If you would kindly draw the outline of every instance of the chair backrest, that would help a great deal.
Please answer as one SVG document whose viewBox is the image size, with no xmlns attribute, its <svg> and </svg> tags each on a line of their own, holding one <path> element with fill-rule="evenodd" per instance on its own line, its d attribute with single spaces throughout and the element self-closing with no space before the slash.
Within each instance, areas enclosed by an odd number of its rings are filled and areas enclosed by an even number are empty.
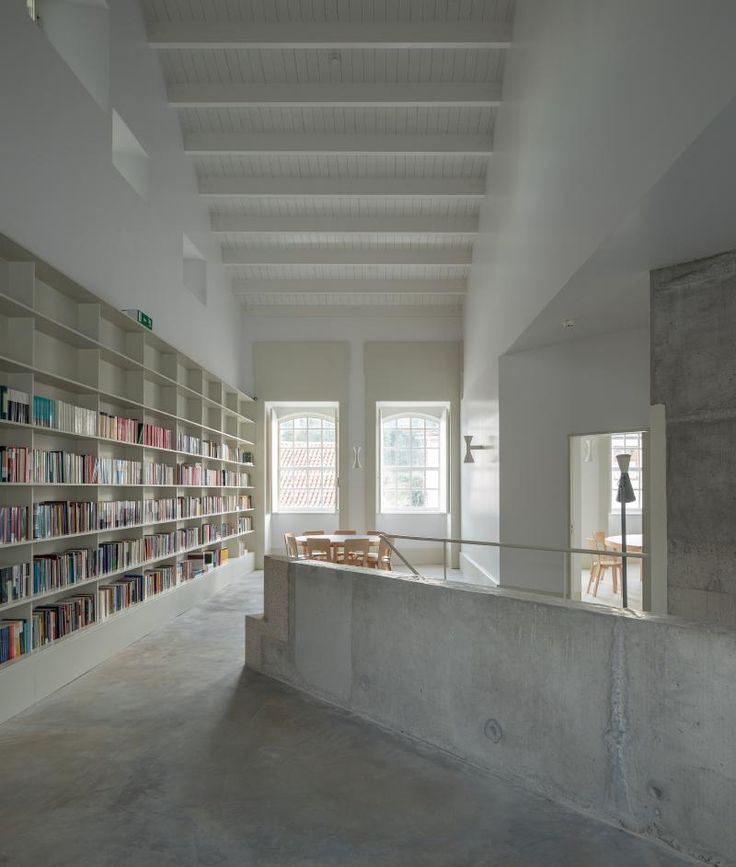
<svg viewBox="0 0 736 867">
<path fill-rule="evenodd" d="M 353 529 L 339 529 L 335 531 L 335 535 L 353 535 L 357 533 L 357 531 Z"/>
<path fill-rule="evenodd" d="M 381 538 L 379 542 L 378 555 L 378 567 L 391 570 L 391 557 L 392 551 L 389 545 L 384 538 Z"/>
<path fill-rule="evenodd" d="M 297 559 L 299 555 L 298 544 L 297 545 L 295 534 L 291 532 L 285 532 L 284 535 L 285 546 L 288 558 Z"/>
<path fill-rule="evenodd" d="M 310 558 L 318 555 L 330 560 L 331 560 L 331 547 L 328 539 L 308 538 L 306 541 L 306 545 L 307 553 Z"/>
<path fill-rule="evenodd" d="M 601 551 L 606 551 L 607 549 L 605 538 L 605 531 L 595 531 L 593 534 L 593 540 L 597 549 Z"/>
<path fill-rule="evenodd" d="M 369 529 L 365 531 L 366 535 L 373 536 L 379 536 L 384 532 L 382 531 L 373 529 Z"/>
<path fill-rule="evenodd" d="M 368 539 L 346 539 L 344 543 L 344 557 L 346 562 L 356 563 L 360 565 L 366 565 L 370 542 Z"/>
<path fill-rule="evenodd" d="M 317 530 L 307 530 L 303 531 L 302 536 L 324 536 L 326 532 L 322 529 Z"/>
</svg>

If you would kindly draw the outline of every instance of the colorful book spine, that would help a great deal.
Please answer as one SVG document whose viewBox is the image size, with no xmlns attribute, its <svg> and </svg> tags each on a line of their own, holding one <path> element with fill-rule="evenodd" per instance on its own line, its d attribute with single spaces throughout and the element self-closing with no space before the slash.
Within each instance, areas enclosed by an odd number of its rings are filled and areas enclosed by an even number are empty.
<svg viewBox="0 0 736 867">
<path fill-rule="evenodd" d="M 30 451 L 27 447 L 9 446 L 0 446 L 0 483 L 29 483 L 31 479 L 32 460 Z"/>
<path fill-rule="evenodd" d="M 0 664 L 8 662 L 29 652 L 31 643 L 27 620 L 14 620 L 8 619 L 0 621 Z"/>
<path fill-rule="evenodd" d="M 65 598 L 51 604 L 39 606 L 34 609 L 32 614 L 33 626 L 33 645 L 34 649 L 48 644 L 95 622 L 95 610 L 96 594 L 90 593 Z"/>
<path fill-rule="evenodd" d="M 0 543 L 7 544 L 22 542 L 29 539 L 29 510 L 27 506 L 4 506 L 0 505 Z"/>
<path fill-rule="evenodd" d="M 99 461 L 99 483 L 105 485 L 138 485 L 142 483 L 143 465 L 141 461 L 112 458 L 101 458 Z"/>
<path fill-rule="evenodd" d="M 0 419 L 19 423 L 30 424 L 30 400 L 28 394 L 12 387 L 4 385 L 0 385 Z"/>
<path fill-rule="evenodd" d="M 33 562 L 33 593 L 38 594 L 70 586 L 96 576 L 97 552 L 84 549 L 75 549 L 58 553 L 38 555 L 34 555 Z"/>
<path fill-rule="evenodd" d="M 140 501 L 131 500 L 127 501 L 98 502 L 98 526 L 100 530 L 119 528 L 141 524 L 143 520 L 143 509 Z"/>
<path fill-rule="evenodd" d="M 144 575 L 125 575 L 111 584 L 98 586 L 98 618 L 104 619 L 118 612 L 144 601 L 145 597 Z"/>
<path fill-rule="evenodd" d="M 25 598 L 32 592 L 31 585 L 31 571 L 29 563 L 21 563 L 0 567 L 0 604 L 4 604 Z"/>
<path fill-rule="evenodd" d="M 57 501 L 46 501 L 33 504 L 33 539 L 43 539 L 76 533 L 95 531 L 97 527 L 97 502 Z"/>
<path fill-rule="evenodd" d="M 34 484 L 96 484 L 98 480 L 98 460 L 95 455 L 85 454 L 76 454 L 57 450 L 49 451 L 34 449 L 32 453 L 31 466 L 32 466 L 31 479 Z"/>
<path fill-rule="evenodd" d="M 97 550 L 97 558 L 98 574 L 103 575 L 133 566 L 146 560 L 144 539 L 129 539 L 127 540 L 118 540 L 100 543 Z"/>
<path fill-rule="evenodd" d="M 162 463 L 146 462 L 143 469 L 143 484 L 152 486 L 159 485 L 174 485 L 175 473 L 174 467 Z"/>
</svg>

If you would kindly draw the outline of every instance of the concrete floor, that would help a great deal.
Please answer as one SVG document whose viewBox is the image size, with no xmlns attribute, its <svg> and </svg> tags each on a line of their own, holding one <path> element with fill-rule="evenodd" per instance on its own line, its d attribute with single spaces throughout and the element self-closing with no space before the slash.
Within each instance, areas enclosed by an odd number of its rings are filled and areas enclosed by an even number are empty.
<svg viewBox="0 0 736 867">
<path fill-rule="evenodd" d="M 347 714 L 243 669 L 243 615 L 261 610 L 261 574 L 236 583 L 0 728 L 0 865 L 59 867 L 187 867 L 193 865 L 336 867 L 368 865 L 480 867 L 673 867 L 689 863 L 662 848 L 581 816 L 438 753 L 388 733 Z"/>
</svg>

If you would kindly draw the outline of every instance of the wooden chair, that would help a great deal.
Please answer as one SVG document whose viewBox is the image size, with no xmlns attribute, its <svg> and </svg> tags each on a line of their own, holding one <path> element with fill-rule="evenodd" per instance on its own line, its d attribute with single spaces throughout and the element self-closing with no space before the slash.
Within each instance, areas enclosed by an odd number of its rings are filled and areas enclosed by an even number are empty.
<svg viewBox="0 0 736 867">
<path fill-rule="evenodd" d="M 391 571 L 391 556 L 392 552 L 390 547 L 384 538 L 380 538 L 379 544 L 377 552 L 368 552 L 367 565 L 371 567 L 383 570 Z"/>
<path fill-rule="evenodd" d="M 343 548 L 344 552 L 343 561 L 345 565 L 366 566 L 369 552 L 369 539 L 346 539 Z"/>
<path fill-rule="evenodd" d="M 341 545 L 335 545 L 333 548 L 333 555 L 335 562 L 344 562 L 344 547 Z M 353 529 L 339 529 L 334 532 L 334 535 L 343 536 L 355 535 L 357 531 Z"/>
<path fill-rule="evenodd" d="M 297 541 L 294 533 L 290 532 L 285 532 L 284 535 L 285 546 L 287 555 L 290 559 L 304 559 L 306 555 L 300 549 L 299 543 Z"/>
<path fill-rule="evenodd" d="M 332 552 L 330 543 L 328 539 L 321 538 L 308 538 L 306 541 L 306 550 L 308 559 L 327 561 L 332 563 Z"/>
<path fill-rule="evenodd" d="M 303 531 L 301 535 L 306 536 L 322 536 L 326 535 L 324 529 L 318 530 L 309 530 Z"/>
<path fill-rule="evenodd" d="M 619 593 L 619 580 L 621 573 L 621 558 L 613 556 L 606 545 L 604 531 L 596 531 L 593 536 L 592 541 L 596 550 L 603 553 L 593 556 L 590 577 L 586 593 L 589 593 L 593 585 L 593 596 L 597 597 L 599 585 L 607 570 L 611 569 L 612 575 L 613 593 Z"/>
</svg>

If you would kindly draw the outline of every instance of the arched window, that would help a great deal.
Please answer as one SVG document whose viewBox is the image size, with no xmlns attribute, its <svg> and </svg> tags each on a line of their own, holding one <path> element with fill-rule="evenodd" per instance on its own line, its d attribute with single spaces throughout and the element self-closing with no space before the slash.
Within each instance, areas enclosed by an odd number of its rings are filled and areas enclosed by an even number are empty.
<svg viewBox="0 0 736 867">
<path fill-rule="evenodd" d="M 446 411 L 440 411 L 435 414 L 417 411 L 392 412 L 383 409 L 380 416 L 380 512 L 446 512 Z"/>
<path fill-rule="evenodd" d="M 337 466 L 336 417 L 312 411 L 282 416 L 277 422 L 277 511 L 287 512 L 336 511 Z"/>
</svg>

